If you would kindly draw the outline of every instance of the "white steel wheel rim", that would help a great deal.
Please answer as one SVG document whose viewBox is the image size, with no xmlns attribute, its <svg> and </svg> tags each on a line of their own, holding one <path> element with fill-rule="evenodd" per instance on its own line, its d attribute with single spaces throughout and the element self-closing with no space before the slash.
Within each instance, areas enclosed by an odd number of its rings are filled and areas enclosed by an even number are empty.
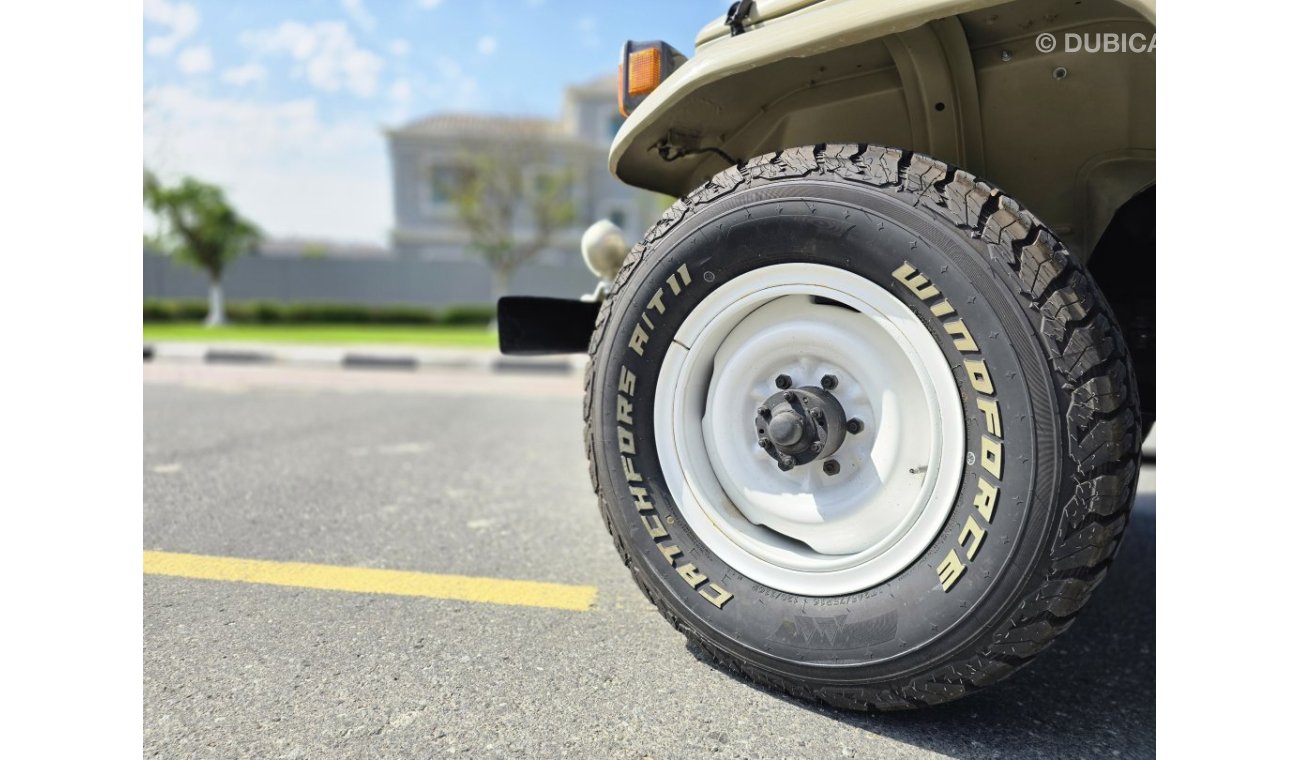
<svg viewBox="0 0 1300 760">
<path fill-rule="evenodd" d="M 790 263 L 755 269 L 720 286 L 687 316 L 664 359 L 656 387 L 655 441 L 666 484 L 684 520 L 711 551 L 735 570 L 771 588 L 802 595 L 833 596 L 864 590 L 885 582 L 910 566 L 938 536 L 950 513 L 961 480 L 965 427 L 956 383 L 940 347 L 918 317 L 884 288 L 856 274 L 822 264 Z M 833 374 L 840 382 L 833 391 L 847 415 L 865 423 L 862 432 L 848 435 L 833 456 L 840 466 L 839 474 L 826 474 L 820 459 L 784 472 L 758 444 L 754 423 L 756 408 L 777 389 L 773 381 L 779 373 L 791 376 L 794 386 L 817 386 L 822 375 Z"/>
</svg>

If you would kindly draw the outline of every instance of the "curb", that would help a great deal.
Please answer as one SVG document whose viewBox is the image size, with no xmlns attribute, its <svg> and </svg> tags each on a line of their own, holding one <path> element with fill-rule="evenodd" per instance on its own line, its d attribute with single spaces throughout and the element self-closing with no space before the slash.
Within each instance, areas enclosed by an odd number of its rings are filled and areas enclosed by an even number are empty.
<svg viewBox="0 0 1300 760">
<path fill-rule="evenodd" d="M 494 351 L 443 349 L 405 350 L 379 346 L 350 349 L 296 345 L 270 346 L 263 344 L 232 344 L 214 345 L 178 342 L 144 343 L 143 362 L 177 362 L 213 364 L 336 367 L 344 369 L 406 371 L 454 369 L 487 371 L 497 373 L 554 374 L 569 374 L 581 371 L 585 365 L 585 356 L 546 356 L 542 357 L 504 356 Z"/>
</svg>

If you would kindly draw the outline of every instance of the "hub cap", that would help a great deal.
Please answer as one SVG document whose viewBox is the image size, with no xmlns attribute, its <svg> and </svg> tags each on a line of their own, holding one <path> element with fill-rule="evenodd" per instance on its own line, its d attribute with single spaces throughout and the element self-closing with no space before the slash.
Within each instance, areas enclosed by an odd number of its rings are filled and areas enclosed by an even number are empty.
<svg viewBox="0 0 1300 760">
<path fill-rule="evenodd" d="M 759 582 L 794 594 L 839 595 L 876 586 L 909 566 L 937 536 L 951 510 L 962 472 L 964 425 L 956 384 L 941 349 L 919 319 L 887 291 L 870 281 L 837 268 L 810 264 L 783 264 L 751 271 L 716 289 L 687 317 L 665 359 L 657 386 L 655 432 L 661 466 L 682 516 L 705 544 L 732 567 Z"/>
</svg>

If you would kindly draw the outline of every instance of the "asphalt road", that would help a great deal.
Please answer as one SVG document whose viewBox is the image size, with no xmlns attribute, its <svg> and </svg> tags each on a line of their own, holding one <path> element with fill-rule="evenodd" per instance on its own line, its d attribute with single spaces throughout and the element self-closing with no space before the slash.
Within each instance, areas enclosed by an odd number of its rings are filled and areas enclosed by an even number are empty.
<svg viewBox="0 0 1300 760">
<path fill-rule="evenodd" d="M 163 757 L 581 757 L 585 758 L 770 757 L 1141 757 L 1155 752 L 1155 477 L 1148 467 L 1131 527 L 1107 580 L 1063 640 L 1010 680 L 955 704 L 920 712 L 867 716 L 815 707 L 773 693 L 713 667 L 643 600 L 612 548 L 590 493 L 582 446 L 578 377 L 553 377 L 145 365 L 145 549 L 150 550 L 581 584 L 598 588 L 594 609 L 583 612 L 153 576 L 144 577 L 144 754 Z"/>
</svg>

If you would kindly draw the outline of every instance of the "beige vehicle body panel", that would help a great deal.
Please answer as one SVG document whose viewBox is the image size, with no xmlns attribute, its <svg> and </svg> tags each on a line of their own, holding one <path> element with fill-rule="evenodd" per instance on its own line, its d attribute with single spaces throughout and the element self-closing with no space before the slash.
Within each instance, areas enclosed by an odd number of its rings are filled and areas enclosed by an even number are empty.
<svg viewBox="0 0 1300 760">
<path fill-rule="evenodd" d="M 785 148 L 831 142 L 871 142 L 922 152 L 966 169 L 998 185 L 1046 221 L 1079 257 L 1087 258 L 1115 212 L 1126 201 L 1155 182 L 1155 52 L 1067 52 L 1064 35 L 1140 34 L 1154 44 L 1155 4 L 1145 0 L 759 0 L 743 34 L 733 37 L 720 18 L 700 31 L 696 53 L 638 106 L 617 134 L 610 155 L 611 170 L 627 183 L 680 197 L 730 164 L 711 148 L 738 160 Z M 1035 42 L 1045 32 L 1058 42 L 1053 52 L 1041 53 Z M 660 153 L 666 146 L 668 154 L 689 153 L 669 162 Z"/>
</svg>

